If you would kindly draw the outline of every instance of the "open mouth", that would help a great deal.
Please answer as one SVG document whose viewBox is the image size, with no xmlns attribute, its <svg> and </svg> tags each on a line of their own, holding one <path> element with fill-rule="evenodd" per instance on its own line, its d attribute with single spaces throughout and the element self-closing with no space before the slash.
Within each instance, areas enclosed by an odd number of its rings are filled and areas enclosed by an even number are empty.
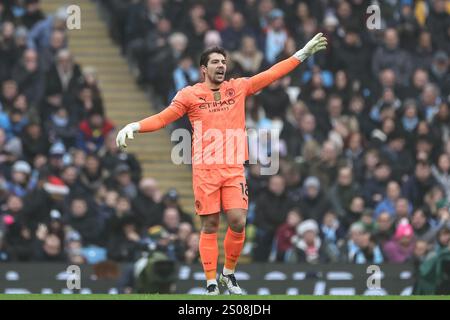
<svg viewBox="0 0 450 320">
<path fill-rule="evenodd" d="M 220 71 L 216 71 L 216 75 L 222 75 L 222 77 L 225 73 L 224 70 L 218 70 Z"/>
</svg>

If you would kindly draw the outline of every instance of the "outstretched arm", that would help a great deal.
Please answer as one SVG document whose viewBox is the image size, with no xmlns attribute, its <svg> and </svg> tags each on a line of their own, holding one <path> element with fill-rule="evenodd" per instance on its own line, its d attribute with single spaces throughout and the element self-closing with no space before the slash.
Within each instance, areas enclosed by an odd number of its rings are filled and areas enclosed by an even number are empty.
<svg viewBox="0 0 450 320">
<path fill-rule="evenodd" d="M 116 143 L 119 148 L 127 148 L 126 140 L 127 138 L 131 140 L 134 139 L 134 133 L 139 132 L 139 133 L 150 132 L 156 131 L 162 128 L 175 121 L 184 115 L 186 109 L 182 103 L 181 103 L 175 98 L 171 105 L 162 111 L 157 114 L 151 116 L 136 122 L 131 123 L 127 125 L 122 129 L 118 133 L 116 139 Z"/>
<path fill-rule="evenodd" d="M 276 80 L 281 78 L 296 68 L 299 64 L 318 51 L 325 49 L 327 44 L 327 40 L 322 33 L 318 33 L 300 50 L 296 52 L 293 56 L 278 63 L 273 66 L 269 69 L 254 76 L 249 78 L 250 84 L 250 90 L 249 94 L 253 94 L 257 92 L 270 84 Z"/>
</svg>

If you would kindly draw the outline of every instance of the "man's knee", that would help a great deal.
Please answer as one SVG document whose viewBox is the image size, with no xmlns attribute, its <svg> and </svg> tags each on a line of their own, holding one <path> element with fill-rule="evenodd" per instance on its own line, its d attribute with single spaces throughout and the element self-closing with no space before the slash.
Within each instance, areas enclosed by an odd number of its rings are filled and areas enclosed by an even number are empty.
<svg viewBox="0 0 450 320">
<path fill-rule="evenodd" d="M 228 217 L 228 224 L 232 231 L 239 233 L 243 232 L 245 230 L 246 222 L 246 213 L 247 212 L 243 211 L 242 212 L 230 214 Z"/>
<path fill-rule="evenodd" d="M 205 233 L 209 234 L 216 233 L 218 232 L 219 224 L 219 214 L 214 214 L 212 215 L 203 216 L 201 217 L 202 225 L 202 232 Z"/>
</svg>

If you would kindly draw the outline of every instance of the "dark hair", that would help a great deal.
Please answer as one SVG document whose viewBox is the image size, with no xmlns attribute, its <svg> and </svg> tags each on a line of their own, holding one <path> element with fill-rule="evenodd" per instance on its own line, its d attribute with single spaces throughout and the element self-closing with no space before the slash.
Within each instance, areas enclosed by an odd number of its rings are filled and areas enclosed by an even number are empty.
<svg viewBox="0 0 450 320">
<path fill-rule="evenodd" d="M 215 53 L 217 53 L 223 55 L 226 59 L 226 55 L 227 56 L 224 48 L 215 46 L 217 47 L 213 47 L 206 50 L 201 54 L 200 61 L 200 66 L 204 66 L 206 67 L 209 61 L 209 58 L 210 54 Z"/>
</svg>

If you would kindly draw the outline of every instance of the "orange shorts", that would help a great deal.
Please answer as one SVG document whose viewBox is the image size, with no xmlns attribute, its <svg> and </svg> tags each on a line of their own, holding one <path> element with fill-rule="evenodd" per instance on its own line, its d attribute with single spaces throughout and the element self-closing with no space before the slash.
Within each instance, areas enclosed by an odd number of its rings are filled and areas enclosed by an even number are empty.
<svg viewBox="0 0 450 320">
<path fill-rule="evenodd" d="M 222 208 L 225 211 L 231 209 L 248 209 L 248 190 L 245 175 L 244 166 L 240 167 L 219 168 L 209 169 L 193 169 L 193 187 L 195 202 L 196 214 L 203 215 L 213 214 L 221 211 Z"/>
</svg>

